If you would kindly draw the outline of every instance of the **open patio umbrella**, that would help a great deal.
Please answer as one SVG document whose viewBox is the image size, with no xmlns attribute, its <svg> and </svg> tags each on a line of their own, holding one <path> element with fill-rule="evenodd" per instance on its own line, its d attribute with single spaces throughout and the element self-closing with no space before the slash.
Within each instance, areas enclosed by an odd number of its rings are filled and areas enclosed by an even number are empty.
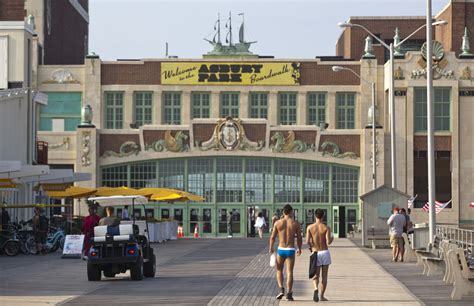
<svg viewBox="0 0 474 306">
<path fill-rule="evenodd" d="M 46 193 L 49 197 L 56 198 L 82 198 L 90 196 L 90 195 L 94 195 L 97 191 L 97 189 L 88 188 L 77 186 L 72 186 L 63 191 L 47 191 Z"/>
<path fill-rule="evenodd" d="M 150 200 L 161 201 L 196 201 L 201 202 L 206 199 L 204 197 L 180 190 L 168 188 L 143 188 L 139 190 L 147 193 L 151 193 Z"/>
<path fill-rule="evenodd" d="M 103 197 L 110 196 L 132 196 L 134 195 L 139 196 L 143 196 L 147 197 L 151 196 L 152 192 L 148 192 L 136 189 L 123 186 L 121 187 L 112 188 L 108 187 L 103 187 L 99 188 L 95 194 L 97 196 Z"/>
</svg>

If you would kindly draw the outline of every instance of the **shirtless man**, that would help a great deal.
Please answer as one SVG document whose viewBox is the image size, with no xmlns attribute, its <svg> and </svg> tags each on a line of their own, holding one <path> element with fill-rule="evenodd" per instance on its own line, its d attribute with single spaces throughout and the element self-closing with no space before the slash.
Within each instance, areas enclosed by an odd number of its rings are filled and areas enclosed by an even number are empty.
<svg viewBox="0 0 474 306">
<path fill-rule="evenodd" d="M 288 292 L 285 297 L 289 301 L 293 301 L 292 291 L 293 283 L 293 272 L 295 260 L 295 252 L 298 257 L 301 253 L 302 241 L 302 236 L 300 226 L 300 224 L 293 219 L 293 208 L 288 204 L 283 207 L 284 218 L 283 218 L 274 223 L 272 233 L 270 238 L 269 253 L 271 254 L 275 252 L 273 248 L 275 240 L 278 234 L 278 244 L 276 264 L 277 270 L 276 277 L 280 292 L 276 297 L 276 299 L 281 299 L 285 294 L 285 290 L 283 286 L 283 269 L 286 261 L 287 275 L 287 282 Z M 294 243 L 295 237 L 296 235 L 298 248 L 296 251 Z"/>
<path fill-rule="evenodd" d="M 313 279 L 314 289 L 313 301 L 318 302 L 320 298 L 322 302 L 327 300 L 324 296 L 327 285 L 328 271 L 329 266 L 331 263 L 331 257 L 327 246 L 332 243 L 334 237 L 331 233 L 331 229 L 322 222 L 322 218 L 324 217 L 324 211 L 318 208 L 315 213 L 316 217 L 316 223 L 310 225 L 307 229 L 306 242 L 309 246 L 312 253 L 317 252 L 317 263 L 316 274 Z M 322 270 L 321 293 L 321 297 L 318 296 L 319 279 L 321 270 Z"/>
</svg>

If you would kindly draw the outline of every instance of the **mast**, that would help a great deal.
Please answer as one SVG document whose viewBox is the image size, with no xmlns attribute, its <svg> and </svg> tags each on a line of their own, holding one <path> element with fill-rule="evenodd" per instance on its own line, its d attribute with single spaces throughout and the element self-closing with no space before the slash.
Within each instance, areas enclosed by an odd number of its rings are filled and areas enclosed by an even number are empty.
<svg viewBox="0 0 474 306">
<path fill-rule="evenodd" d="M 228 43 L 229 41 L 229 46 L 232 46 L 232 27 L 231 12 L 229 12 L 228 27 L 229 30 L 228 35 L 229 39 Z"/>
<path fill-rule="evenodd" d="M 220 13 L 218 13 L 218 18 L 217 22 L 218 28 L 217 27 L 218 40 L 218 44 L 221 44 L 221 39 L 220 24 Z"/>
<path fill-rule="evenodd" d="M 242 23 L 239 30 L 239 41 L 240 43 L 244 43 L 245 42 L 244 35 L 244 13 L 241 13 L 237 15 L 242 16 Z"/>
</svg>

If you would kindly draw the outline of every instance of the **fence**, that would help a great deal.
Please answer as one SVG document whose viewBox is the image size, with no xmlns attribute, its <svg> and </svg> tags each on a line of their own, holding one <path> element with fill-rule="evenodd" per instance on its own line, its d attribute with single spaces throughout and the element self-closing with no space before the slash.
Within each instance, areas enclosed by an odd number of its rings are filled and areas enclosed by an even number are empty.
<svg viewBox="0 0 474 306">
<path fill-rule="evenodd" d="M 438 225 L 436 229 L 436 234 L 455 243 L 461 247 L 467 249 L 474 250 L 474 231 L 472 230 L 463 229 L 451 226 Z"/>
</svg>

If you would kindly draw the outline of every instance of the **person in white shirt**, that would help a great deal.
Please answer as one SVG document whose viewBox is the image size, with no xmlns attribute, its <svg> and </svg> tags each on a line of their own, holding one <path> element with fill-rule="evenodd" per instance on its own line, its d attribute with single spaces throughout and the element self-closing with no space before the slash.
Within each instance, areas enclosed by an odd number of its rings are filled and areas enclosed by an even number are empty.
<svg viewBox="0 0 474 306">
<path fill-rule="evenodd" d="M 263 228 L 266 224 L 265 218 L 264 218 L 262 212 L 258 213 L 258 216 L 255 222 L 255 225 L 254 225 L 258 232 L 259 237 L 262 239 L 263 237 Z"/>
<path fill-rule="evenodd" d="M 124 206 L 124 209 L 122 210 L 121 217 L 122 220 L 129 220 L 128 206 Z"/>
<path fill-rule="evenodd" d="M 403 230 L 406 225 L 406 219 L 404 215 L 399 214 L 399 210 L 397 207 L 393 209 L 393 213 L 390 217 L 387 222 L 390 228 L 389 229 L 390 242 L 392 249 L 393 258 L 392 259 L 393 263 L 398 261 L 403 262 L 403 257 L 404 251 L 403 240 L 402 233 L 403 235 Z"/>
</svg>

